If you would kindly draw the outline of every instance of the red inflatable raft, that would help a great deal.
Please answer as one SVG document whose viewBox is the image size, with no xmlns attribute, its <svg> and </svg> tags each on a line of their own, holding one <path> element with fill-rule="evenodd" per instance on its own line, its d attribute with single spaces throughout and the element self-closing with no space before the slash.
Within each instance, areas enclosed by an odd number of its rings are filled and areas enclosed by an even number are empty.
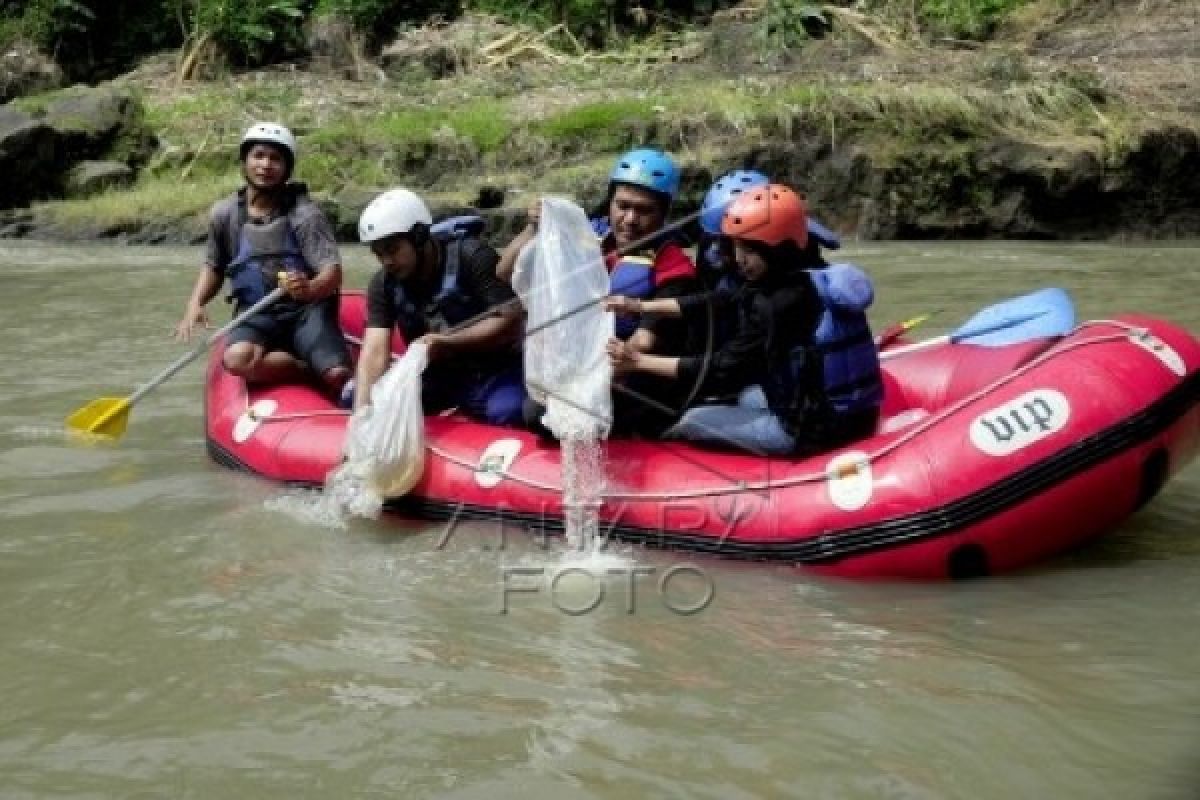
<svg viewBox="0 0 1200 800">
<path fill-rule="evenodd" d="M 606 444 L 608 485 L 600 512 L 602 529 L 617 539 L 743 558 L 788 562 L 835 575 L 946 579 L 1009 571 L 1047 558 L 1107 532 L 1152 498 L 1171 475 L 1192 459 L 1200 443 L 1200 342 L 1178 327 L 1150 318 L 1127 317 L 1079 324 L 1066 336 L 997 347 L 947 343 L 887 360 L 885 414 L 877 435 L 846 448 L 794 461 L 698 449 L 681 443 L 612 440 Z M 489 426 L 451 415 L 427 418 L 428 461 L 422 480 L 408 496 L 389 501 L 388 509 L 430 517 L 498 517 L 549 529 L 562 528 L 560 452 L 526 431 Z M 295 385 L 251 390 L 221 367 L 218 345 L 209 360 L 206 393 L 206 430 L 209 453 L 218 463 L 293 485 L 320 485 L 339 460 L 348 417 L 315 388 Z M 363 328 L 363 297 L 347 293 L 341 314 L 346 334 L 357 338 Z"/>
</svg>

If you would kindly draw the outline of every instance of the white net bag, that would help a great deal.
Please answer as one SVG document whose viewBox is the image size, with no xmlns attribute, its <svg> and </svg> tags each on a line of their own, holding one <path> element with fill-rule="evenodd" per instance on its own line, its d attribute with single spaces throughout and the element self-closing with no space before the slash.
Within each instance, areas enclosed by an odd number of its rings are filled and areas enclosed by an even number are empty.
<svg viewBox="0 0 1200 800">
<path fill-rule="evenodd" d="M 408 492 L 421 478 L 425 463 L 425 438 L 421 376 L 427 364 L 427 347 L 415 343 L 381 377 L 371 389 L 371 403 L 351 416 L 343 451 L 345 461 L 326 484 L 340 495 L 338 499 L 348 510 L 367 516 L 374 516 L 383 498 L 399 496 Z"/>
<path fill-rule="evenodd" d="M 527 312 L 524 360 L 526 387 L 532 398 L 548 408 L 542 422 L 559 438 L 601 438 L 608 435 L 612 417 L 611 388 L 612 372 L 604 347 L 613 333 L 613 315 L 603 310 L 601 301 L 609 292 L 609 279 L 598 242 L 583 210 L 565 198 L 543 198 L 537 237 L 518 255 L 512 282 Z"/>
</svg>

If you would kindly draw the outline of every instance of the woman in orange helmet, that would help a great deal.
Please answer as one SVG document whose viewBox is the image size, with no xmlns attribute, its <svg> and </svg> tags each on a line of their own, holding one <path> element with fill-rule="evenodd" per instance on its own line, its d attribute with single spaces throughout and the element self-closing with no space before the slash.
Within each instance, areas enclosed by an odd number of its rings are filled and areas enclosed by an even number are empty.
<svg viewBox="0 0 1200 800">
<path fill-rule="evenodd" d="M 737 405 L 700 405 L 689 410 L 665 435 L 709 444 L 731 446 L 764 455 L 791 455 L 829 449 L 870 434 L 874 429 L 882 396 L 878 357 L 864 312 L 873 299 L 873 288 L 867 275 L 851 264 L 836 264 L 820 269 L 804 269 L 808 236 L 804 198 L 785 185 L 771 184 L 746 191 L 730 204 L 722 219 L 721 232 L 732 241 L 736 264 L 743 281 L 740 286 L 687 297 L 644 300 L 614 296 L 606 304 L 614 312 L 690 316 L 707 314 L 709 305 L 731 306 L 737 321 L 736 334 L 716 352 L 676 358 L 637 352 L 616 339 L 609 343 L 609 356 L 617 373 L 644 372 L 690 383 L 701 396 L 737 393 Z"/>
</svg>

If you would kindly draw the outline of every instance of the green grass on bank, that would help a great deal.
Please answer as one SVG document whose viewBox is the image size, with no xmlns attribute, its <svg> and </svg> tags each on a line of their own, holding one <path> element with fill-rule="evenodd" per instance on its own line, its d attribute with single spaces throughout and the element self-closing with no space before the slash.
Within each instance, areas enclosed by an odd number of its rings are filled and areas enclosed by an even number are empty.
<svg viewBox="0 0 1200 800">
<path fill-rule="evenodd" d="M 208 175 L 182 181 L 176 175 L 144 176 L 130 189 L 109 191 L 86 199 L 74 199 L 36 205 L 37 212 L 56 225 L 69 229 L 105 231 L 109 232 L 137 230 L 151 223 L 191 220 L 202 229 L 204 216 L 213 203 L 239 186 L 240 178 L 235 170 L 222 175 Z"/>
<path fill-rule="evenodd" d="M 346 114 L 303 137 L 305 175 L 314 187 L 338 187 L 347 185 L 376 186 L 395 182 L 396 178 L 443 158 L 464 167 L 498 152 L 513 130 L 511 115 L 505 104 L 494 101 L 481 101 L 454 108 L 417 107 L 396 109 L 375 114 Z"/>
<path fill-rule="evenodd" d="M 1020 131 L 1058 136 L 1083 133 L 1119 139 L 1122 115 L 1110 109 L 1101 112 L 1086 93 L 1065 82 L 1029 82 L 998 90 L 976 87 L 903 86 L 894 84 L 747 86 L 728 81 L 629 93 L 628 97 L 581 102 L 536 115 L 518 109 L 519 98 L 475 99 L 453 106 L 382 96 L 376 105 L 316 109 L 298 103 L 294 89 L 208 91 L 149 107 L 148 122 L 167 145 L 184 144 L 192 170 L 225 171 L 247 119 L 278 118 L 287 121 L 300 134 L 305 173 L 315 188 L 334 188 L 345 185 L 377 185 L 411 173 L 426 179 L 421 167 L 441 162 L 466 175 L 474 174 L 482 161 L 495 168 L 530 166 L 545 168 L 547 157 L 605 154 L 648 141 L 670 148 L 694 147 L 696 137 L 786 137 L 794 130 L 819 126 L 835 137 L 864 132 L 922 140 L 930 131 L 949 131 L 960 136 L 986 135 L 989 131 Z"/>
<path fill-rule="evenodd" d="M 346 187 L 376 188 L 403 182 L 431 191 L 473 193 L 484 174 L 522 175 L 522 185 L 563 191 L 580 186 L 581 170 L 605 172 L 604 164 L 625 147 L 652 142 L 691 158 L 721 156 L 702 165 L 722 168 L 759 144 L 822 135 L 835 147 L 854 141 L 870 142 L 876 158 L 900 157 L 936 142 L 962 143 L 997 133 L 1042 140 L 1084 136 L 1101 143 L 1109 156 L 1120 151 L 1131 129 L 1130 117 L 1117 106 L 1097 107 L 1087 93 L 1064 81 L 1024 82 L 1006 88 L 911 86 L 877 83 L 854 85 L 777 85 L 710 81 L 655 90 L 589 96 L 531 113 L 520 94 L 466 100 L 455 105 L 381 91 L 367 102 L 344 103 L 333 93 L 324 104 L 307 103 L 294 87 L 267 85 L 249 88 L 210 86 L 169 99 L 148 98 L 147 120 L 162 142 L 161 152 L 130 189 L 39 207 L 58 223 L 88 228 L 131 229 L 146 223 L 202 215 L 211 202 L 238 184 L 235 148 L 247 121 L 271 117 L 289 122 L 300 135 L 300 176 L 316 192 L 335 193 Z"/>
<path fill-rule="evenodd" d="M 631 98 L 609 101 L 586 103 L 530 123 L 530 132 L 553 143 L 586 143 L 598 151 L 621 149 L 627 142 L 629 133 L 645 128 L 648 121 L 656 116 L 656 105 L 651 99 Z"/>
</svg>

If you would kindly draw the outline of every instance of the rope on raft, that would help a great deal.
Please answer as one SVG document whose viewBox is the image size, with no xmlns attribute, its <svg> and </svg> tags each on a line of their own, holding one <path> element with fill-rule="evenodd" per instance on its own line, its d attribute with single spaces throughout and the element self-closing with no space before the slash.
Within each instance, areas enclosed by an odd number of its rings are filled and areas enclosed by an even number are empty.
<svg viewBox="0 0 1200 800">
<path fill-rule="evenodd" d="M 874 451 L 863 455 L 862 462 L 872 464 L 882 459 L 972 403 L 1054 358 L 1083 347 L 1126 340 L 1132 335 L 1143 336 L 1149 333 L 1148 329 L 1115 320 L 1091 320 L 1077 325 L 1068 336 L 1090 327 L 1118 327 L 1124 332 L 1101 335 L 1074 342 L 1056 345 L 1019 367 L 941 410 L 914 423 L 901 435 Z M 747 492 L 763 492 L 829 480 L 827 472 L 823 470 L 780 479 L 761 481 L 733 481 L 724 486 L 690 490 L 675 490 L 668 492 L 644 492 L 622 491 L 606 492 L 601 495 L 603 501 L 640 501 L 655 502 L 725 496 Z M 337 409 L 254 417 L 264 423 L 269 423 L 324 416 L 349 416 L 349 411 Z M 439 458 L 473 472 L 479 471 L 477 463 L 458 456 L 435 444 L 427 443 L 427 450 Z M 563 491 L 561 486 L 505 471 L 504 478 L 526 487 L 559 494 Z M 247 414 L 254 415 L 247 401 Z"/>
</svg>

